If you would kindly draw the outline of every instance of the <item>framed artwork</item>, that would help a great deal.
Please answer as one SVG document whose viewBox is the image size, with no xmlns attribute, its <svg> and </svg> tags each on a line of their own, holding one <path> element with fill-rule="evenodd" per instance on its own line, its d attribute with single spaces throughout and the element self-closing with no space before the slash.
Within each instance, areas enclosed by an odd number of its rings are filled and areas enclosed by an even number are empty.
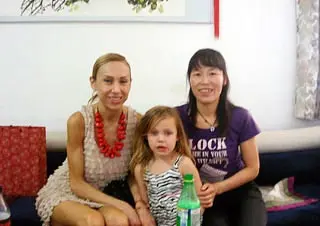
<svg viewBox="0 0 320 226">
<path fill-rule="evenodd" d="M 1 0 L 6 7 L 0 7 L 0 23 L 21 22 L 44 22 L 67 21 L 86 21 L 129 22 L 157 22 L 190 23 L 213 23 L 213 7 L 215 0 Z"/>
</svg>

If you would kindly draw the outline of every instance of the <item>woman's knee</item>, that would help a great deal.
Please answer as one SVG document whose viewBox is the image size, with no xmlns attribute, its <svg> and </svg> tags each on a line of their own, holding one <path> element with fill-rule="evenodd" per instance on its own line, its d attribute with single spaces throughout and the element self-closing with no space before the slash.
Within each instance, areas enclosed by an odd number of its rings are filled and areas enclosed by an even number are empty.
<svg viewBox="0 0 320 226">
<path fill-rule="evenodd" d="M 96 211 L 92 211 L 88 213 L 84 216 L 84 218 L 76 225 L 79 226 L 105 226 L 105 221 L 103 216 L 100 212 Z"/>
<path fill-rule="evenodd" d="M 101 212 L 104 217 L 105 222 L 107 226 L 129 226 L 129 221 L 127 216 L 120 210 L 116 208 L 110 207 L 102 207 L 99 211 Z"/>
</svg>

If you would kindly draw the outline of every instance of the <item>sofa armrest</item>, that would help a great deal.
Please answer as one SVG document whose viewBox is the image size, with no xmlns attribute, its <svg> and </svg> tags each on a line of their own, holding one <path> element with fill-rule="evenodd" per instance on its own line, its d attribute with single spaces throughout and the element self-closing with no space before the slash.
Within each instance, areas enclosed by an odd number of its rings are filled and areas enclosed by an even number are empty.
<svg viewBox="0 0 320 226">
<path fill-rule="evenodd" d="M 257 142 L 260 153 L 279 152 L 283 152 L 299 150 L 308 149 L 313 148 L 320 147 L 320 126 L 311 127 L 294 129 L 274 131 L 264 131 L 257 136 Z"/>
</svg>

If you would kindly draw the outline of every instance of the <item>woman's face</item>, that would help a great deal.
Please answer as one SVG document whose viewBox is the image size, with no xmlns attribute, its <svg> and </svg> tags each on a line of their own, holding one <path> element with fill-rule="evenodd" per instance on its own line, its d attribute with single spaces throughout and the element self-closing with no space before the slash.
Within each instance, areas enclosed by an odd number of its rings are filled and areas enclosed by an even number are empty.
<svg viewBox="0 0 320 226">
<path fill-rule="evenodd" d="M 198 68 L 196 68 L 191 71 L 190 76 L 190 86 L 193 93 L 197 101 L 198 102 L 204 104 L 209 104 L 214 103 L 219 101 L 220 95 L 222 91 L 223 86 L 227 83 L 226 82 L 224 78 L 223 71 L 217 68 L 213 67 L 203 66 L 202 65 Z"/>
<path fill-rule="evenodd" d="M 114 62 L 109 62 L 101 66 L 97 72 L 96 80 L 91 80 L 91 84 L 92 88 L 96 90 L 100 101 L 101 101 L 105 108 L 115 110 L 122 108 L 123 104 L 127 100 L 131 86 L 131 79 L 130 70 L 127 64 L 123 62 L 113 61 Z"/>
</svg>

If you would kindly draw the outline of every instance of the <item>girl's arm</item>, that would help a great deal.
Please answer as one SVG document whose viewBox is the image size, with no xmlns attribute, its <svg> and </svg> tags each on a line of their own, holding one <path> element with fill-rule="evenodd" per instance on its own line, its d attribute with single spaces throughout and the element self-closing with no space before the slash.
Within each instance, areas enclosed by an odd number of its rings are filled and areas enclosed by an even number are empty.
<svg viewBox="0 0 320 226">
<path fill-rule="evenodd" d="M 143 202 L 146 206 L 147 208 L 149 205 L 149 201 L 147 195 L 147 191 L 146 186 L 144 182 L 143 175 L 143 170 L 140 164 L 139 164 L 135 167 L 134 172 L 135 180 L 137 184 L 140 196 L 140 200 L 137 200 L 136 203 L 139 201 Z"/>
<path fill-rule="evenodd" d="M 179 165 L 179 169 L 181 174 L 183 175 L 188 174 L 192 174 L 194 178 L 194 182 L 197 194 L 199 194 L 201 190 L 202 184 L 198 171 L 196 167 L 190 158 L 186 156 L 184 156 L 181 161 Z M 202 214 L 204 210 L 202 206 L 201 208 L 201 212 Z"/>
<path fill-rule="evenodd" d="M 149 201 L 148 199 L 146 186 L 144 182 L 143 175 L 143 169 L 139 163 L 134 169 L 134 173 L 135 179 L 140 196 L 140 200 L 136 200 L 136 210 L 138 214 L 143 226 L 156 226 L 155 220 L 151 214 L 150 212 L 149 205 Z"/>
<path fill-rule="evenodd" d="M 138 208 L 145 203 L 148 207 L 148 198 L 146 197 L 142 197 L 142 193 L 146 195 L 146 190 L 143 179 L 143 174 L 140 163 L 135 167 L 134 171 L 129 178 L 129 183 L 131 192 L 133 196 L 136 206 L 138 206 Z M 135 116 L 137 120 L 137 124 L 139 122 L 142 116 L 140 113 L 136 112 L 136 114 Z"/>
<path fill-rule="evenodd" d="M 139 190 L 138 185 L 134 177 L 134 175 L 130 174 L 129 175 L 129 179 L 128 181 L 130 190 L 132 194 L 133 198 L 135 202 L 136 203 L 140 201 L 141 199 L 140 193 Z"/>
</svg>

